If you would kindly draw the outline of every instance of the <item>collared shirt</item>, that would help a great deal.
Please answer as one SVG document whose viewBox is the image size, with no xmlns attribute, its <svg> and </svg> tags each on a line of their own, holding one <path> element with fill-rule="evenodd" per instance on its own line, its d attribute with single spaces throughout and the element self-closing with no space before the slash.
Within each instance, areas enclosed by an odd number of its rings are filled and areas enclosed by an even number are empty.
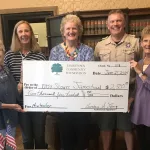
<svg viewBox="0 0 150 150">
<path fill-rule="evenodd" d="M 18 123 L 18 112 L 12 109 L 2 109 L 1 107 L 2 103 L 9 104 L 16 104 L 19 99 L 19 95 L 17 89 L 17 85 L 13 77 L 6 66 L 5 67 L 4 65 L 3 70 L 0 71 L 0 130 L 5 129 L 6 129 L 7 122 L 9 119 L 9 123 L 12 127 L 16 127 Z"/>
<path fill-rule="evenodd" d="M 119 43 L 116 44 L 112 39 L 111 36 L 107 37 L 103 40 L 99 42 L 98 43 L 95 48 L 94 56 L 97 58 L 99 58 L 100 61 L 104 61 L 121 62 L 130 62 L 128 61 L 135 59 L 133 60 L 138 61 L 140 60 L 141 52 L 139 46 L 139 39 L 134 37 L 134 35 L 126 34 L 125 34 Z M 135 78 L 136 74 L 134 70 L 131 70 L 130 73 L 130 84 L 134 84 L 135 82 Z M 133 86 L 132 86 L 133 89 L 135 87 Z M 133 90 L 134 89 L 130 90 L 133 91 Z M 131 88 L 131 86 L 129 87 Z"/>
<path fill-rule="evenodd" d="M 124 61 L 122 62 L 127 62 L 133 59 L 137 61 L 138 59 L 139 61 L 139 54 L 140 56 L 139 47 L 139 39 L 134 37 L 134 36 L 129 34 L 125 34 L 120 42 L 116 44 L 112 39 L 111 36 L 103 40 L 96 45 L 94 55 L 95 53 L 95 57 L 99 57 L 101 61 L 112 61 L 119 62 Z"/>
</svg>

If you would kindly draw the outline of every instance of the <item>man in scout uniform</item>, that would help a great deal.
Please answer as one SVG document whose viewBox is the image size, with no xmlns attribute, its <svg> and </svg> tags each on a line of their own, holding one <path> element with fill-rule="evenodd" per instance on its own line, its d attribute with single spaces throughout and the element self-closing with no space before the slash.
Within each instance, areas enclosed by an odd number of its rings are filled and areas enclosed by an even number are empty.
<svg viewBox="0 0 150 150">
<path fill-rule="evenodd" d="M 95 57 L 100 59 L 98 60 L 103 61 L 107 61 L 124 62 L 128 62 L 133 59 L 137 61 L 139 60 L 139 54 L 140 56 L 139 49 L 139 39 L 135 38 L 134 35 L 126 34 L 125 31 L 125 18 L 124 13 L 120 10 L 112 10 L 108 15 L 107 25 L 108 29 L 109 30 L 111 35 L 107 37 L 97 44 L 95 48 Z M 111 113 L 105 112 L 103 113 L 99 113 L 99 125 L 101 132 L 103 146 L 104 150 L 110 150 L 111 146 L 112 136 L 112 131 L 117 128 L 124 131 L 124 136 L 127 148 L 127 150 L 133 150 L 133 142 L 132 125 L 130 119 L 130 113 L 123 113 L 113 112 Z M 135 76 L 135 72 L 131 70 L 130 79 L 129 98 L 128 105 L 129 109 L 132 101 L 133 101 L 132 94 L 134 87 Z"/>
</svg>

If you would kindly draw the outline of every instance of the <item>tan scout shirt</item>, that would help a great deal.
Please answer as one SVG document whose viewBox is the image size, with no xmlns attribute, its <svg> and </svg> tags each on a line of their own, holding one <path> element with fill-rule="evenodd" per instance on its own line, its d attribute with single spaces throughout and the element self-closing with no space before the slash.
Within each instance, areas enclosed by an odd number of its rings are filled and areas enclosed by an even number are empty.
<svg viewBox="0 0 150 150">
<path fill-rule="evenodd" d="M 138 58 L 140 53 L 139 52 L 139 39 L 134 37 L 134 36 L 129 34 L 125 34 L 121 41 L 117 44 L 113 41 L 112 42 L 111 36 L 103 40 L 96 45 L 94 55 L 95 53 L 95 57 L 99 57 L 101 61 L 117 61 L 121 62 L 121 61 L 125 62 L 129 61 L 133 59 L 137 61 L 139 60 L 139 58 Z M 138 60 L 136 60 L 137 58 Z"/>
<path fill-rule="evenodd" d="M 100 61 L 108 61 L 123 62 L 127 62 L 133 59 L 137 61 L 141 60 L 140 59 L 140 58 L 139 39 L 134 37 L 134 35 L 126 34 L 125 34 L 121 41 L 117 44 L 113 41 L 112 42 L 111 36 L 110 36 L 106 38 L 100 42 L 98 42 L 95 48 L 95 52 L 94 53 L 95 57 L 100 59 Z M 131 70 L 130 77 L 130 84 L 134 83 L 135 79 L 135 74 L 134 70 Z"/>
</svg>

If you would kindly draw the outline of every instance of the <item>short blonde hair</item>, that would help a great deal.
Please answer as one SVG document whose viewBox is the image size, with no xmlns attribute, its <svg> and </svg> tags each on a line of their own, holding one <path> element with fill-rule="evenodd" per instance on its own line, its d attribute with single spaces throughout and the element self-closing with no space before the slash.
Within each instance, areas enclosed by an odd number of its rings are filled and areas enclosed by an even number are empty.
<svg viewBox="0 0 150 150">
<path fill-rule="evenodd" d="M 3 51 L 5 54 L 5 48 L 3 43 L 0 39 L 0 51 Z"/>
<path fill-rule="evenodd" d="M 62 36 L 64 36 L 64 27 L 67 22 L 72 22 L 76 24 L 79 32 L 79 38 L 81 38 L 83 31 L 83 26 L 79 17 L 75 15 L 69 14 L 64 17 L 63 18 L 60 25 L 60 31 Z"/>
<path fill-rule="evenodd" d="M 27 24 L 29 26 L 31 34 L 31 38 L 30 49 L 34 52 L 40 52 L 41 50 L 38 43 L 37 42 L 34 35 L 33 30 L 31 26 L 27 21 L 22 20 L 18 22 L 15 26 L 13 32 L 11 45 L 11 49 L 13 52 L 17 52 L 21 50 L 22 49 L 20 41 L 17 34 L 17 29 L 19 25 L 23 24 Z"/>
<path fill-rule="evenodd" d="M 150 35 L 150 26 L 147 26 L 142 30 L 141 35 L 141 39 L 142 41 L 145 35 Z"/>
<path fill-rule="evenodd" d="M 126 19 L 125 15 L 122 10 L 118 9 L 113 9 L 115 10 L 111 10 L 108 14 L 108 17 L 113 14 L 121 14 L 123 17 L 125 22 L 126 20 Z"/>
</svg>

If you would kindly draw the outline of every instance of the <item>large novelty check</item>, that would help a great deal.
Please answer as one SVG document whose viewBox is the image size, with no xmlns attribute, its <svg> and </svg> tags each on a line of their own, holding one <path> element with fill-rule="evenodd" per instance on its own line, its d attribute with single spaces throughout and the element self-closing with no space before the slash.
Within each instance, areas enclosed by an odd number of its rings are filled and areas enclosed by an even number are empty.
<svg viewBox="0 0 150 150">
<path fill-rule="evenodd" d="M 23 77 L 24 103 L 24 107 L 26 111 L 31 111 L 70 112 L 127 112 L 128 99 L 129 79 L 130 71 L 130 67 L 128 62 L 81 62 L 71 61 L 67 62 L 53 61 L 23 61 Z"/>
</svg>

